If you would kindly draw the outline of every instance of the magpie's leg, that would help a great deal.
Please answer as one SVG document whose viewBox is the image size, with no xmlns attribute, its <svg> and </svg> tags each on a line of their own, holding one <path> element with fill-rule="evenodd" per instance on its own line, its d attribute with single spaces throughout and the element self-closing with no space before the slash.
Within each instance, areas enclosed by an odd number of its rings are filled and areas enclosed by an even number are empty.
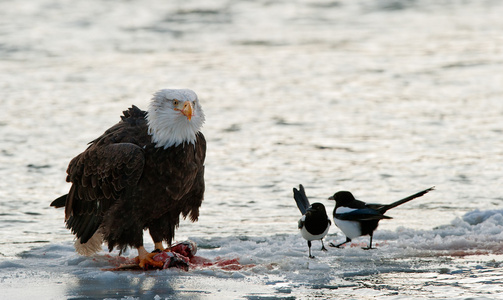
<svg viewBox="0 0 503 300">
<path fill-rule="evenodd" d="M 311 241 L 307 241 L 309 250 L 309 258 L 315 258 L 315 257 L 311 255 L 311 244 L 312 246 Z"/>
<path fill-rule="evenodd" d="M 351 242 L 351 239 L 348 237 L 346 237 L 346 241 L 336 245 L 332 243 L 329 244 L 330 247 L 334 247 L 339 248 L 343 245 L 349 242 Z"/>
<path fill-rule="evenodd" d="M 374 249 L 376 249 L 372 247 L 373 232 L 372 234 L 371 232 L 370 237 L 370 243 L 368 247 L 365 247 L 361 249 L 367 250 Z"/>
<path fill-rule="evenodd" d="M 321 240 L 322 246 L 321 250 L 324 251 L 328 251 L 325 247 L 323 241 L 324 240 Z"/>
</svg>

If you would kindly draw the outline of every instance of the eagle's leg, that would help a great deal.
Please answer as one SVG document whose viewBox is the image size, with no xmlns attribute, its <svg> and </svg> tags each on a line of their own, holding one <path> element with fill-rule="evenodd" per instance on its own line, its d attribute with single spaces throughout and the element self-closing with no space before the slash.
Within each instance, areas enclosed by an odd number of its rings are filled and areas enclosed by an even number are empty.
<svg viewBox="0 0 503 300">
<path fill-rule="evenodd" d="M 155 251 L 163 251 L 166 249 L 163 245 L 163 241 L 167 241 L 167 248 L 170 249 L 171 247 L 171 241 L 174 235 L 174 226 L 172 226 L 170 222 L 165 219 L 157 219 L 152 222 L 147 226 L 149 230 L 150 235 L 154 243 L 155 247 Z"/>
<path fill-rule="evenodd" d="M 143 247 L 145 246 L 141 246 L 137 248 L 138 252 L 139 266 L 142 268 L 146 268 L 150 265 L 151 266 L 158 267 L 162 268 L 164 263 L 161 261 L 154 261 L 153 258 L 158 253 L 150 253 Z"/>
<path fill-rule="evenodd" d="M 153 251 L 157 252 L 161 252 L 165 250 L 165 249 L 163 245 L 162 241 L 158 242 L 154 242 L 155 248 L 155 250 Z"/>
<path fill-rule="evenodd" d="M 151 228 L 149 228 L 149 231 L 151 236 L 154 243 L 155 248 L 154 252 L 161 252 L 165 250 L 167 248 L 164 248 L 163 243 L 162 235 L 158 233 L 155 229 Z M 169 249 L 169 244 L 168 247 Z"/>
</svg>

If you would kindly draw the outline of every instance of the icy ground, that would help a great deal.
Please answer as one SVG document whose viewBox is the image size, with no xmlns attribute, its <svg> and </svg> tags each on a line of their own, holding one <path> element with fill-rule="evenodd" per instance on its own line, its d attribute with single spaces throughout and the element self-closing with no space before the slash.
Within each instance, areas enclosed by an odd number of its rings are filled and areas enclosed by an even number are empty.
<svg viewBox="0 0 503 300">
<path fill-rule="evenodd" d="M 195 267 L 187 272 L 177 269 L 157 271 L 108 271 L 103 269 L 112 267 L 117 253 L 107 256 L 105 251 L 93 257 L 83 257 L 76 254 L 70 243 L 48 244 L 23 252 L 17 259 L 0 259 L 0 282 L 4 299 L 53 299 L 66 297 L 74 299 L 87 297 L 105 299 L 192 299 L 207 296 L 223 299 L 293 299 L 304 294 L 322 298 L 329 297 L 343 297 L 401 299 L 422 297 L 429 298 L 465 298 L 474 296 L 492 299 L 503 297 L 503 271 L 501 267 L 503 255 L 503 210 L 470 212 L 446 225 L 432 230 L 418 230 L 402 227 L 395 231 L 379 230 L 374 234 L 378 249 L 368 251 L 360 248 L 369 240 L 365 237 L 360 238 L 344 249 L 331 248 L 325 253 L 319 250 L 320 243 L 313 243 L 314 260 L 307 257 L 307 245 L 300 235 L 288 234 L 259 237 L 194 238 L 199 247 L 198 255 L 214 260 L 221 258 L 238 258 L 243 268 L 239 270 L 231 270 L 215 266 L 207 267 Z M 328 236 L 328 241 L 343 239 L 339 233 Z M 124 254 L 133 258 L 134 252 Z"/>
</svg>

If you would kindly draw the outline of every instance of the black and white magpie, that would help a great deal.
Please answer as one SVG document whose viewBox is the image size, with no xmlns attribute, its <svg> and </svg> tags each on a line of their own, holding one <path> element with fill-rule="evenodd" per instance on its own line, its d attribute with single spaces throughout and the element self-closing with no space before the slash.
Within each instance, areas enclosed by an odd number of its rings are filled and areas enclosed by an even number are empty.
<svg viewBox="0 0 503 300">
<path fill-rule="evenodd" d="M 372 249 L 372 243 L 373 233 L 378 226 L 378 222 L 382 219 L 391 219 L 391 217 L 385 216 L 384 213 L 388 210 L 395 207 L 419 197 L 420 197 L 434 189 L 433 187 L 427 189 L 387 205 L 377 204 L 369 204 L 355 199 L 351 192 L 345 191 L 339 191 L 327 199 L 336 201 L 336 205 L 333 212 L 334 223 L 346 236 L 346 241 L 336 245 L 332 243 L 328 244 L 333 247 L 339 247 L 349 242 L 354 238 L 361 236 L 368 235 L 370 236 L 370 244 L 365 249 Z"/>
<path fill-rule="evenodd" d="M 311 253 L 311 241 L 320 240 L 322 244 L 321 251 L 327 251 L 323 243 L 323 239 L 327 234 L 331 225 L 331 221 L 326 212 L 325 206 L 321 203 L 314 203 L 310 205 L 309 201 L 305 193 L 303 186 L 299 184 L 299 190 L 293 187 L 294 198 L 300 211 L 303 215 L 298 222 L 298 228 L 300 229 L 302 237 L 307 240 L 307 242 L 309 249 L 309 257 L 314 258 Z"/>
</svg>

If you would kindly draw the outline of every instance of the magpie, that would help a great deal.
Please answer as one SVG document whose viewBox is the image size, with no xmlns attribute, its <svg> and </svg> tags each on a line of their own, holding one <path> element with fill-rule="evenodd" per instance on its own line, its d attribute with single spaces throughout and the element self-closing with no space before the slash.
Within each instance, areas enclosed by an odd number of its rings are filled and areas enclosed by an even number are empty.
<svg viewBox="0 0 503 300">
<path fill-rule="evenodd" d="M 332 247 L 339 247 L 349 242 L 354 238 L 361 236 L 368 235 L 370 236 L 370 242 L 368 246 L 362 249 L 372 249 L 372 243 L 373 233 L 378 226 L 378 222 L 382 219 L 391 219 L 391 217 L 385 216 L 384 213 L 390 209 L 414 199 L 420 197 L 434 189 L 434 187 L 432 187 L 387 205 L 377 204 L 368 204 L 362 201 L 355 199 L 351 192 L 347 191 L 339 191 L 327 199 L 336 201 L 336 205 L 333 212 L 334 223 L 346 236 L 346 241 L 336 245 L 332 243 L 328 244 Z"/>
<path fill-rule="evenodd" d="M 327 251 L 323 243 L 323 239 L 327 234 L 331 225 L 331 221 L 326 212 L 325 206 L 321 203 L 314 203 L 310 205 L 309 201 L 305 193 L 303 186 L 299 184 L 299 190 L 293 187 L 294 198 L 300 211 L 303 215 L 298 222 L 298 227 L 300 230 L 302 237 L 307 240 L 307 242 L 309 249 L 309 258 L 314 258 L 311 253 L 311 241 L 316 240 L 320 240 L 322 244 L 321 251 Z"/>
</svg>

